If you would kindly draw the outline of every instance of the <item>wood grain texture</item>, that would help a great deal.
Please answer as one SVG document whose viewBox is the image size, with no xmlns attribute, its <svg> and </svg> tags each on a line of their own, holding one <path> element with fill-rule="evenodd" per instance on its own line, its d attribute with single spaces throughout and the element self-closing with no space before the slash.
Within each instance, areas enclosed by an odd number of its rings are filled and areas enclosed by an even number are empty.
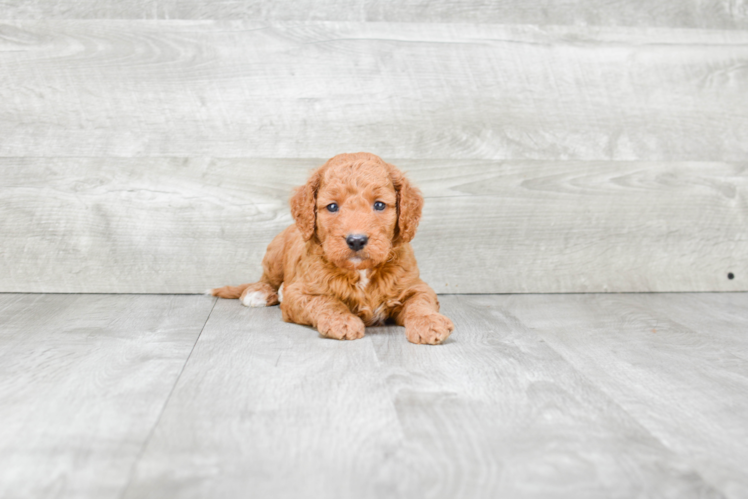
<svg viewBox="0 0 748 500">
<path fill-rule="evenodd" d="M 595 387 L 594 381 L 584 378 L 527 328 L 506 315 L 491 301 L 497 296 L 441 296 L 442 311 L 455 321 L 456 331 L 444 348 L 421 350 L 400 340 L 398 328 L 391 327 L 389 334 L 371 337 L 384 369 L 390 373 L 387 379 L 404 436 L 404 444 L 387 469 L 389 473 L 407 471 L 399 480 L 397 494 L 403 497 L 632 497 L 709 496 L 721 494 L 696 475 L 684 456 L 675 456 Z"/>
<path fill-rule="evenodd" d="M 282 323 L 279 308 L 247 309 L 235 301 L 218 301 L 125 493 L 126 497 L 451 497 L 540 496 L 709 497 L 721 495 L 697 475 L 684 457 L 673 454 L 527 329 L 512 321 L 497 321 L 483 303 L 467 297 L 442 297 L 443 311 L 454 318 L 459 329 L 445 345 L 432 348 L 408 344 L 401 327 L 371 328 L 363 340 L 347 342 L 322 339 L 310 328 Z"/>
<path fill-rule="evenodd" d="M 44 0 L 0 0 L 0 17 L 7 19 L 200 19 L 291 20 L 403 22 L 477 23 L 562 25 L 633 26 L 652 26 L 721 29 L 745 29 L 748 25 L 748 8 L 744 2 L 732 0 L 662 0 L 655 3 L 645 0 L 541 0 L 531 3 L 514 0 L 476 0 L 466 1 L 444 0 L 362 0 L 343 2 L 336 0 L 299 1 L 223 0 L 132 0 L 112 2 L 102 2 L 95 0 L 67 0 L 51 2 Z"/>
<path fill-rule="evenodd" d="M 132 19 L 155 20 L 240 20 L 293 21 L 365 21 L 364 0 L 282 0 L 269 2 L 264 0 L 121 0 L 114 2 L 103 2 L 96 0 L 66 0 L 51 2 L 43 0 L 0 0 L 0 18 L 45 20 L 50 19 Z"/>
<path fill-rule="evenodd" d="M 367 21 L 458 23 L 462 22 L 512 24 L 619 26 L 651 26 L 722 29 L 745 29 L 748 25 L 748 6 L 744 1 L 724 0 L 669 0 L 654 2 L 643 0 L 542 0 L 531 2 L 512 0 L 472 0 L 468 1 L 454 0 L 369 0 L 365 5 Z"/>
<path fill-rule="evenodd" d="M 634 291 L 738 291 L 748 289 L 748 169 L 741 163 L 552 162 L 532 161 L 499 162 L 470 160 L 389 160 L 405 170 L 426 196 L 425 212 L 414 245 L 423 278 L 439 292 L 476 293 Z M 257 280 L 264 250 L 275 235 L 292 222 L 287 201 L 294 186 L 304 183 L 311 168 L 321 164 L 323 159 L 186 159 L 16 158 L 0 160 L 0 263 L 0 291 L 41 292 L 199 293 L 212 286 Z"/>
<path fill-rule="evenodd" d="M 184 372 L 125 493 L 126 497 L 358 497 L 363 490 L 362 480 L 380 496 L 386 496 L 388 484 L 376 485 L 379 466 L 398 445 L 400 431 L 395 412 L 384 385 L 376 355 L 369 339 L 348 342 L 323 339 L 311 328 L 282 323 L 279 308 L 249 309 L 237 302 L 219 299 Z"/>
<path fill-rule="evenodd" d="M 214 302 L 206 297 L 74 295 L 2 295 L 0 299 L 0 485 L 0 497 L 117 497 L 128 481 L 131 471 L 210 312 Z"/>
<path fill-rule="evenodd" d="M 308 22 L 83 20 L 6 21 L 0 27 L 1 156 L 195 156 L 291 158 L 326 157 L 345 151 L 368 150 L 389 158 L 425 158 L 745 161 L 748 156 L 748 70 L 748 31 L 686 29 L 462 24 Z"/>
<path fill-rule="evenodd" d="M 704 295 L 656 295 L 602 295 L 501 297 L 475 299 L 486 305 L 497 304 L 539 336 L 620 405 L 624 410 L 680 456 L 687 456 L 704 479 L 730 497 L 739 498 L 748 496 L 748 482 L 744 467 L 748 459 L 748 398 L 748 340 L 745 335 L 748 324 L 748 294 Z"/>
</svg>

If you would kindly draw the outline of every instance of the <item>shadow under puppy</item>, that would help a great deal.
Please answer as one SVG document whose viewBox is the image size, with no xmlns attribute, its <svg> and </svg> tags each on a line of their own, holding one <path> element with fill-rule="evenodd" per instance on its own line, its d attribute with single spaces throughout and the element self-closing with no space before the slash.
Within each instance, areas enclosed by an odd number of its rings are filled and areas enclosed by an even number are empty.
<svg viewBox="0 0 748 500">
<path fill-rule="evenodd" d="M 263 262 L 263 276 L 255 283 L 211 289 L 208 294 L 224 298 L 240 298 L 244 305 L 253 307 L 277 305 L 280 301 L 284 321 L 313 326 L 325 337 L 350 340 L 364 337 L 365 326 L 380 325 L 390 318 L 403 327 L 410 342 L 422 344 L 438 344 L 444 341 L 454 329 L 453 322 L 439 313 L 439 304 L 435 292 L 419 278 L 419 272 L 411 245 L 422 212 L 423 196 L 396 167 L 369 153 L 337 155 L 313 172 L 305 185 L 297 188 L 290 202 L 295 223 L 276 236 L 268 247 Z"/>
</svg>

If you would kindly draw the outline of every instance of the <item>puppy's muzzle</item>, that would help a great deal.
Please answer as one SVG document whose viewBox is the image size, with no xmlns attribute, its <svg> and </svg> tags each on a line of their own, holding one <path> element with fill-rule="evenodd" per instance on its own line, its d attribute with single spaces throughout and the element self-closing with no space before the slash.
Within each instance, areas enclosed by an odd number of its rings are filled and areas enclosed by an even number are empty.
<svg viewBox="0 0 748 500">
<path fill-rule="evenodd" d="M 355 251 L 360 250 L 365 247 L 368 242 L 368 238 L 366 235 L 358 234 L 354 234 L 347 236 L 346 241 L 349 248 Z"/>
</svg>

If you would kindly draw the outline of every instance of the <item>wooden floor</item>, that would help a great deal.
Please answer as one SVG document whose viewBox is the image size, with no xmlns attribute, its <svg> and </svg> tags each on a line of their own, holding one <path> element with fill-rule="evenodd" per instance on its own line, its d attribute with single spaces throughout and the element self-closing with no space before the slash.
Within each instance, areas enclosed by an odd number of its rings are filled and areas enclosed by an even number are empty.
<svg viewBox="0 0 748 500">
<path fill-rule="evenodd" d="M 746 497 L 748 488 L 748 293 L 712 294 L 455 295 L 441 296 L 443 311 L 455 321 L 456 331 L 446 344 L 432 347 L 408 344 L 400 327 L 371 328 L 363 340 L 344 342 L 322 339 L 310 328 L 282 323 L 279 308 L 248 309 L 233 301 L 190 295 L 0 294 L 0 497 L 286 497 L 290 496 L 331 497 Z"/>
</svg>

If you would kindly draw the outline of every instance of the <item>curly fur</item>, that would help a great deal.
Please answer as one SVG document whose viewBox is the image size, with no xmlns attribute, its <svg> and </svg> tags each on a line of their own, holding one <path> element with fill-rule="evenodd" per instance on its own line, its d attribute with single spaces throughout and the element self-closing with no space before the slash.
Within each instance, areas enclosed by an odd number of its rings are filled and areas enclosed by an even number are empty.
<svg viewBox="0 0 748 500">
<path fill-rule="evenodd" d="M 423 206 L 423 196 L 396 167 L 369 153 L 336 155 L 312 173 L 306 184 L 296 189 L 289 203 L 295 223 L 276 236 L 268 247 L 263 262 L 263 276 L 255 283 L 218 288 L 208 291 L 212 295 L 225 298 L 240 298 L 248 306 L 279 304 L 278 289 L 283 284 L 282 314 L 284 321 L 313 326 L 324 336 L 337 339 L 356 339 L 364 336 L 366 326 L 381 324 L 390 319 L 405 327 L 408 340 L 414 343 L 435 344 L 443 342 L 453 330 L 453 323 L 439 312 L 439 303 L 433 290 L 419 278 L 418 268 L 410 242 L 415 235 Z M 351 234 L 364 234 L 369 238 L 366 246 L 356 252 L 347 246 L 346 237 Z M 382 212 L 372 208 L 377 200 L 386 204 Z M 325 207 L 335 202 L 340 209 L 333 213 Z"/>
</svg>

